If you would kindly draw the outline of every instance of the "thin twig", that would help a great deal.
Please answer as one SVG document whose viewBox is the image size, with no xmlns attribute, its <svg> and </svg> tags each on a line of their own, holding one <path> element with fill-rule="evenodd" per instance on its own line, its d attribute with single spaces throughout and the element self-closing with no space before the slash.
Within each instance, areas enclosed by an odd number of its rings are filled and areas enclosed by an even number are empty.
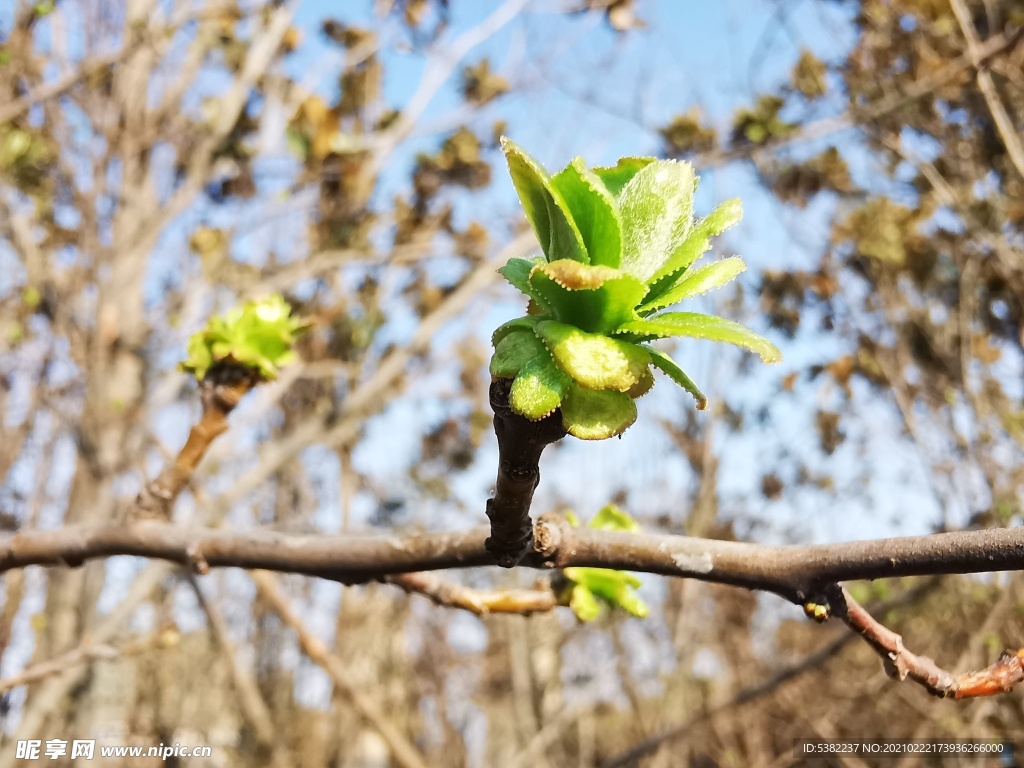
<svg viewBox="0 0 1024 768">
<path fill-rule="evenodd" d="M 378 731 L 390 749 L 395 760 L 404 768 L 427 768 L 427 762 L 415 746 L 391 721 L 384 708 L 373 699 L 370 694 L 353 681 L 342 661 L 328 649 L 326 645 L 306 628 L 281 590 L 273 574 L 262 571 L 252 571 L 251 575 L 262 597 L 268 601 L 284 623 L 295 632 L 302 648 L 308 657 L 326 671 L 338 689 L 350 700 L 354 707 L 367 722 Z"/>
<path fill-rule="evenodd" d="M 156 479 L 147 484 L 138 496 L 134 510 L 141 517 L 170 519 L 174 502 L 190 481 L 196 469 L 214 440 L 228 429 L 227 418 L 243 397 L 257 382 L 253 370 L 237 365 L 223 364 L 212 367 L 201 384 L 202 418 L 191 429 L 186 442 L 173 462 L 166 465 Z"/>
<path fill-rule="evenodd" d="M 237 650 L 230 639 L 227 623 L 223 615 L 216 605 L 206 598 L 193 573 L 187 572 L 186 578 L 206 616 L 208 629 L 216 644 L 221 650 L 227 661 L 241 710 L 246 719 L 252 727 L 257 742 L 272 753 L 276 765 L 282 766 L 288 765 L 282 742 L 278 740 L 272 716 L 260 691 L 256 680 L 249 670 L 242 666 Z"/>
<path fill-rule="evenodd" d="M 775 692 L 780 686 L 813 670 L 817 670 L 858 637 L 851 632 L 842 632 L 829 642 L 800 659 L 778 669 L 766 679 L 741 689 L 724 701 L 710 707 L 679 724 L 669 727 L 600 763 L 600 768 L 623 768 L 634 764 L 643 757 L 653 753 L 664 744 L 687 735 L 696 727 L 721 713 L 759 700 Z M 883 614 L 898 607 L 912 604 L 939 586 L 942 578 L 933 578 L 908 590 L 902 594 L 877 606 L 876 611 Z"/>
<path fill-rule="evenodd" d="M 34 683 L 65 671 L 68 667 L 95 660 L 107 660 L 131 657 L 153 649 L 171 647 L 178 642 L 178 632 L 175 627 L 162 629 L 150 635 L 130 641 L 122 646 L 117 647 L 104 643 L 99 644 L 87 643 L 55 658 L 32 665 L 14 676 L 0 680 L 0 694 L 17 687 Z"/>
<path fill-rule="evenodd" d="M 931 658 L 914 654 L 903 645 L 902 637 L 880 623 L 855 601 L 845 588 L 833 584 L 826 592 L 830 609 L 859 635 L 882 657 L 885 670 L 890 678 L 900 680 L 911 679 L 937 697 L 959 699 L 994 695 L 1010 691 L 1024 680 L 1024 649 L 1004 652 L 997 661 L 984 670 L 957 675 L 941 668 Z"/>
<path fill-rule="evenodd" d="M 1020 175 L 1024 179 L 1024 144 L 1021 140 L 1020 135 L 1001 100 L 990 72 L 982 65 L 981 46 L 970 13 L 963 0 L 950 0 L 952 8 L 967 42 L 972 65 L 977 69 L 977 82 L 1010 158 Z"/>
<path fill-rule="evenodd" d="M 439 606 L 458 608 L 480 615 L 491 613 L 506 613 L 526 615 L 553 610 L 558 604 L 557 597 L 550 586 L 527 589 L 484 590 L 467 587 L 444 577 L 435 572 L 413 572 L 384 577 L 384 582 L 401 587 L 406 592 L 424 595 Z"/>
</svg>

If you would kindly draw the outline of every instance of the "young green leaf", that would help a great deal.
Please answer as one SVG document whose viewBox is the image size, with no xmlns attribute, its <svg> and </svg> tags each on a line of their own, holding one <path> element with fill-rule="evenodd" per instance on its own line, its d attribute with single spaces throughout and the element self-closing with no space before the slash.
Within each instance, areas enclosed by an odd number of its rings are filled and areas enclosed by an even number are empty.
<svg viewBox="0 0 1024 768">
<path fill-rule="evenodd" d="M 690 163 L 671 161 L 657 161 L 640 170 L 623 189 L 619 197 L 620 212 L 623 228 L 623 248 L 621 268 L 646 283 L 654 276 L 685 241 L 692 227 L 692 212 L 695 178 Z"/>
<path fill-rule="evenodd" d="M 643 304 L 637 309 L 637 313 L 644 316 L 688 298 L 705 293 L 712 289 L 722 287 L 737 277 L 746 268 L 742 259 L 738 257 L 731 257 L 691 270 L 686 271 L 674 286 L 657 298 Z"/>
<path fill-rule="evenodd" d="M 637 412 L 633 399 L 627 393 L 610 390 L 588 390 L 573 383 L 566 394 L 561 405 L 563 424 L 569 433 L 580 439 L 589 440 L 602 440 L 621 434 L 636 420 Z"/>
<path fill-rule="evenodd" d="M 254 369 L 262 380 L 276 379 L 278 369 L 294 361 L 295 355 L 292 347 L 300 335 L 308 329 L 308 323 L 291 316 L 291 307 L 279 294 L 260 301 L 247 301 L 243 306 L 234 308 L 221 317 L 211 318 L 206 327 L 191 337 L 188 346 L 188 358 L 179 365 L 181 369 L 190 372 L 201 381 L 213 365 L 219 362 L 229 362 Z"/>
<path fill-rule="evenodd" d="M 626 157 L 620 159 L 614 167 L 596 167 L 591 170 L 601 180 L 612 196 L 618 197 L 622 190 L 639 171 L 656 161 L 655 158 L 645 157 Z"/>
<path fill-rule="evenodd" d="M 540 297 L 534 293 L 529 281 L 530 272 L 539 264 L 545 263 L 543 259 L 532 260 L 519 258 L 512 258 L 502 267 L 497 270 L 511 285 L 530 298 L 543 304 Z"/>
<path fill-rule="evenodd" d="M 509 401 L 513 411 L 532 421 L 537 421 L 551 414 L 561 403 L 564 395 L 572 381 L 559 370 L 545 349 L 542 353 L 533 359 L 524 366 L 512 384 Z"/>
<path fill-rule="evenodd" d="M 574 261 L 562 260 L 535 267 L 530 276 L 531 290 L 539 297 L 540 303 L 550 308 L 551 312 L 558 321 L 574 325 L 586 331 L 598 333 L 612 331 L 623 323 L 639 318 L 634 309 L 646 294 L 646 287 L 634 277 L 608 267 L 584 265 Z"/>
<path fill-rule="evenodd" d="M 650 361 L 650 354 L 642 347 L 600 334 L 587 333 L 574 326 L 553 321 L 543 321 L 537 324 L 537 334 L 545 343 L 560 368 L 582 386 L 594 390 L 615 390 L 624 393 L 639 382 Z"/>
<path fill-rule="evenodd" d="M 649 616 L 649 608 L 634 590 L 642 584 L 637 577 L 630 573 L 618 570 L 582 567 L 570 567 L 563 570 L 564 575 L 579 587 L 583 587 L 594 596 L 611 605 L 621 607 L 632 615 L 642 618 Z"/>
<path fill-rule="evenodd" d="M 543 167 L 512 141 L 502 136 L 501 147 L 505 154 L 512 180 L 528 220 L 548 261 L 564 258 L 571 259 L 585 263 L 589 261 L 582 238 L 572 219 L 567 205 L 558 192 L 552 187 L 549 176 Z"/>
<path fill-rule="evenodd" d="M 590 522 L 588 527 L 598 530 L 609 530 L 631 532 L 636 532 L 640 530 L 639 524 L 626 512 L 613 503 L 603 506 Z"/>
<path fill-rule="evenodd" d="M 571 590 L 569 606 L 579 620 L 584 622 L 596 620 L 601 615 L 601 606 L 594 594 L 584 586 L 578 585 L 574 585 Z"/>
<path fill-rule="evenodd" d="M 737 323 L 720 317 L 690 312 L 675 312 L 625 324 L 620 331 L 649 338 L 688 337 L 712 340 L 736 345 L 759 354 L 763 362 L 774 363 L 781 360 L 781 353 L 773 344 L 763 337 Z"/>
<path fill-rule="evenodd" d="M 742 203 L 737 197 L 722 203 L 694 227 L 684 241 L 670 256 L 649 282 L 651 287 L 650 298 L 658 297 L 676 283 L 677 276 L 711 248 L 711 238 L 719 235 L 737 223 L 742 217 Z"/>
<path fill-rule="evenodd" d="M 489 367 L 490 374 L 496 378 L 515 378 L 525 366 L 533 360 L 539 357 L 544 357 L 550 360 L 550 355 L 542 341 L 536 336 L 532 330 L 515 330 L 504 337 L 497 345 L 491 359 Z"/>
<path fill-rule="evenodd" d="M 514 319 L 507 322 L 498 327 L 492 334 L 491 342 L 495 347 L 507 336 L 511 333 L 518 330 L 527 330 L 534 334 L 537 324 L 543 319 L 539 316 L 528 316 Z"/>
<path fill-rule="evenodd" d="M 665 373 L 697 400 L 697 410 L 706 410 L 708 402 L 706 396 L 679 366 L 674 360 L 662 351 L 652 347 L 646 347 L 651 357 L 653 365 Z"/>
<path fill-rule="evenodd" d="M 618 268 L 621 260 L 621 223 L 615 198 L 606 188 L 600 179 L 587 169 L 581 159 L 577 158 L 568 166 L 552 178 L 552 183 L 565 201 L 582 238 L 589 257 L 590 264 Z"/>
</svg>

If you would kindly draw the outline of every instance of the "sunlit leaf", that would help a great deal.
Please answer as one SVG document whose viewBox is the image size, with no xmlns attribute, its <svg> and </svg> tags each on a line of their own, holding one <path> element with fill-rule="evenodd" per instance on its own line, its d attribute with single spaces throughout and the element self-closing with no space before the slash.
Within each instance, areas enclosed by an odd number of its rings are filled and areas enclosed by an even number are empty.
<svg viewBox="0 0 1024 768">
<path fill-rule="evenodd" d="M 645 157 L 626 157 L 620 159 L 614 167 L 596 167 L 592 169 L 594 174 L 600 179 L 611 194 L 616 197 L 636 174 L 651 163 L 655 162 L 655 158 Z"/>
<path fill-rule="evenodd" d="M 510 174 L 528 220 L 533 228 L 539 243 L 548 261 L 564 258 L 589 263 L 582 237 L 572 219 L 565 202 L 551 184 L 550 178 L 544 168 L 512 141 L 502 136 L 501 145 L 506 157 Z"/>
<path fill-rule="evenodd" d="M 695 179 L 691 165 L 685 162 L 669 161 L 657 161 L 640 170 L 623 189 L 618 199 L 623 229 L 622 269 L 647 283 L 685 241 L 692 227 L 692 211 Z"/>
<path fill-rule="evenodd" d="M 509 401 L 513 411 L 533 421 L 545 418 L 558 408 L 572 380 L 559 370 L 542 344 L 542 352 L 526 364 L 516 377 L 512 385 Z"/>
<path fill-rule="evenodd" d="M 537 324 L 537 333 L 545 343 L 560 368 L 582 386 L 594 390 L 615 390 L 624 393 L 639 382 L 650 361 L 650 355 L 644 348 L 631 343 L 599 334 L 587 333 L 573 326 L 553 321 L 544 321 Z"/>
<path fill-rule="evenodd" d="M 676 312 L 661 315 L 623 325 L 621 331 L 637 336 L 650 338 L 689 337 L 729 343 L 758 353 L 764 363 L 774 363 L 781 360 L 781 353 L 773 344 L 763 337 L 735 322 L 720 317 L 690 312 Z"/>
<path fill-rule="evenodd" d="M 621 434 L 636 420 L 637 413 L 634 401 L 627 393 L 610 390 L 588 390 L 573 384 L 566 394 L 561 405 L 563 423 L 568 432 L 578 438 L 588 440 L 602 440 Z"/>
<path fill-rule="evenodd" d="M 234 308 L 223 316 L 211 318 L 206 327 L 191 337 L 188 346 L 188 358 L 180 365 L 181 369 L 192 373 L 198 380 L 202 380 L 213 365 L 223 361 L 253 368 L 263 380 L 275 379 L 279 369 L 295 360 L 293 346 L 298 337 L 307 330 L 308 325 L 300 319 L 291 316 L 291 307 L 280 295 L 276 294 L 262 301 L 247 301 L 243 306 Z"/>
<path fill-rule="evenodd" d="M 652 347 L 647 347 L 652 360 L 653 365 L 665 373 L 694 397 L 697 402 L 697 410 L 706 410 L 708 401 L 705 395 L 680 367 L 676 364 L 674 360 L 662 351 Z"/>
<path fill-rule="evenodd" d="M 740 257 L 730 257 L 713 263 L 685 272 L 675 285 L 657 298 L 645 303 L 638 308 L 638 314 L 646 315 L 689 298 L 706 293 L 710 290 L 721 287 L 729 283 L 745 270 L 745 264 Z"/>
<path fill-rule="evenodd" d="M 529 280 L 533 292 L 544 306 L 549 307 L 557 321 L 570 324 L 589 332 L 605 332 L 613 330 L 622 324 L 638 318 L 634 309 L 646 293 L 646 287 L 634 277 L 608 267 L 584 265 L 574 261 L 562 260 L 534 267 Z"/>
<path fill-rule="evenodd" d="M 582 160 L 578 158 L 552 178 L 552 184 L 561 194 L 583 239 L 591 264 L 619 268 L 621 257 L 621 223 L 615 198 L 596 175 L 586 168 Z"/>
<path fill-rule="evenodd" d="M 684 241 L 672 254 L 651 280 L 650 298 L 658 297 L 673 286 L 681 273 L 711 248 L 711 238 L 719 235 L 737 223 L 742 217 L 742 203 L 737 197 L 723 202 L 706 217 L 696 224 Z"/>
</svg>

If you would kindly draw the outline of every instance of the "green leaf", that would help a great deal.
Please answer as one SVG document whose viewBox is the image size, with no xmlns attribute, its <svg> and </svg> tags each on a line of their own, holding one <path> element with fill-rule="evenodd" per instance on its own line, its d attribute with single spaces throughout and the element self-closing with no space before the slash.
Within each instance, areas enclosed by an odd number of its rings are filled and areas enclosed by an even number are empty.
<svg viewBox="0 0 1024 768">
<path fill-rule="evenodd" d="M 601 608 L 600 604 L 592 592 L 584 587 L 576 584 L 571 591 L 569 606 L 580 621 L 592 621 L 597 619 L 601 613 Z"/>
<path fill-rule="evenodd" d="M 651 390 L 655 382 L 652 373 L 649 368 L 644 370 L 639 381 L 634 386 L 627 390 L 627 394 L 634 399 L 641 397 Z"/>
<path fill-rule="evenodd" d="M 589 263 L 582 237 L 572 219 L 567 205 L 558 192 L 551 186 L 550 178 L 544 168 L 512 141 L 502 136 L 501 147 L 505 154 L 512 180 L 528 220 L 548 261 L 564 258 Z"/>
<path fill-rule="evenodd" d="M 587 169 L 581 158 L 576 158 L 572 163 L 552 178 L 552 184 L 562 196 L 581 235 L 589 257 L 590 264 L 618 268 L 621 260 L 621 223 L 615 198 L 596 175 Z"/>
<path fill-rule="evenodd" d="M 629 323 L 622 326 L 620 331 L 648 338 L 689 337 L 717 341 L 736 345 L 759 354 L 763 362 L 774 363 L 781 360 L 781 354 L 777 347 L 763 337 L 737 323 L 720 317 L 690 312 L 675 312 Z"/>
<path fill-rule="evenodd" d="M 606 439 L 622 433 L 636 420 L 637 412 L 633 399 L 627 393 L 610 390 L 589 390 L 573 384 L 564 397 L 561 407 L 563 423 L 569 433 L 580 439 L 589 440 L 597 440 Z"/>
<path fill-rule="evenodd" d="M 695 178 L 690 163 L 673 161 L 657 161 L 640 170 L 623 189 L 619 198 L 620 213 L 623 226 L 623 250 L 621 268 L 646 283 L 658 272 L 685 241 L 692 227 L 692 212 Z"/>
<path fill-rule="evenodd" d="M 651 356 L 653 365 L 661 370 L 697 399 L 697 410 L 706 410 L 708 402 L 706 396 L 679 366 L 674 360 L 662 351 L 652 347 L 646 347 Z"/>
<path fill-rule="evenodd" d="M 608 504 L 601 509 L 590 522 L 588 527 L 598 530 L 608 530 L 632 532 L 640 531 L 640 526 L 630 515 L 614 504 Z"/>
<path fill-rule="evenodd" d="M 574 325 L 586 331 L 598 333 L 612 331 L 624 323 L 638 318 L 634 309 L 643 299 L 647 289 L 639 280 L 632 276 L 608 267 L 585 265 L 573 261 L 561 260 L 549 264 L 539 265 L 532 270 L 529 281 L 541 304 L 547 306 L 558 321 Z"/>
<path fill-rule="evenodd" d="M 498 327 L 492 334 L 492 345 L 496 347 L 507 335 L 517 330 L 528 330 L 532 333 L 542 318 L 538 316 L 528 316 L 514 319 L 507 322 Z"/>
<path fill-rule="evenodd" d="M 640 579 L 630 573 L 618 570 L 581 567 L 571 567 L 563 570 L 565 577 L 580 587 L 584 588 L 594 596 L 613 606 L 617 606 L 640 618 L 649 616 L 649 608 L 634 590 L 641 585 Z"/>
<path fill-rule="evenodd" d="M 652 298 L 660 296 L 675 284 L 677 276 L 711 248 L 711 238 L 719 235 L 737 223 L 742 217 L 742 203 L 737 197 L 722 203 L 695 226 L 687 237 L 650 281 L 651 287 L 650 295 Z"/>
<path fill-rule="evenodd" d="M 742 259 L 738 257 L 730 257 L 693 270 L 686 271 L 674 286 L 657 298 L 643 304 L 637 310 L 639 314 L 646 315 L 691 297 L 705 293 L 712 289 L 722 287 L 737 277 L 746 268 Z"/>
<path fill-rule="evenodd" d="M 499 378 L 512 378 L 517 376 L 529 362 L 541 356 L 550 360 L 550 355 L 542 341 L 538 339 L 532 330 L 516 330 L 503 337 L 497 345 L 490 361 L 489 370 L 492 376 Z"/>
<path fill-rule="evenodd" d="M 620 159 L 614 167 L 596 167 L 591 170 L 604 184 L 607 189 L 613 196 L 617 197 L 632 178 L 641 170 L 656 161 L 655 158 L 645 157 L 626 157 Z"/>
<path fill-rule="evenodd" d="M 576 327 L 554 321 L 543 321 L 537 324 L 537 333 L 547 346 L 559 367 L 583 387 L 594 390 L 615 390 L 624 393 L 640 381 L 651 360 L 647 350 L 635 344 L 599 334 L 587 333 Z"/>
<path fill-rule="evenodd" d="M 505 265 L 497 270 L 510 284 L 528 296 L 532 295 L 529 279 L 530 272 L 539 264 L 545 263 L 543 259 L 535 259 L 511 258 Z"/>
<path fill-rule="evenodd" d="M 232 309 L 222 317 L 212 317 L 204 329 L 191 337 L 188 346 L 188 359 L 179 365 L 181 369 L 192 373 L 201 381 L 216 362 L 228 361 L 255 369 L 263 380 L 275 379 L 279 368 L 293 361 L 296 356 L 292 348 L 298 337 L 308 329 L 308 324 L 291 316 L 291 306 L 277 293 L 262 301 L 247 301 L 243 306 Z"/>
<path fill-rule="evenodd" d="M 571 385 L 571 379 L 559 370 L 547 352 L 541 344 L 541 354 L 533 359 L 524 366 L 512 384 L 509 401 L 514 412 L 532 421 L 536 421 L 548 416 L 561 404 L 563 395 Z"/>
</svg>

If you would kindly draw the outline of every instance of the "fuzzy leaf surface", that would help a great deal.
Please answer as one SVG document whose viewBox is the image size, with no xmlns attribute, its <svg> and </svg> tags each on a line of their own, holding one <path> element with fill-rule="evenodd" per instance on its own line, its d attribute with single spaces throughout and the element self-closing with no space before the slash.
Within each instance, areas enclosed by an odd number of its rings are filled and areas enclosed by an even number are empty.
<svg viewBox="0 0 1024 768">
<path fill-rule="evenodd" d="M 537 337 L 532 330 L 518 329 L 503 337 L 498 343 L 492 356 L 489 367 L 490 374 L 497 378 L 515 378 L 525 366 L 533 360 L 541 356 L 550 359 L 550 355 L 545 346 Z"/>
<path fill-rule="evenodd" d="M 618 197 L 622 190 L 639 171 L 656 161 L 655 158 L 645 157 L 626 157 L 620 159 L 614 167 L 596 167 L 592 169 L 593 173 L 602 181 L 612 196 Z"/>
<path fill-rule="evenodd" d="M 652 359 L 653 365 L 666 374 L 674 381 L 693 396 L 697 402 L 697 410 L 706 410 L 708 402 L 707 398 L 692 380 L 672 358 L 660 350 L 652 347 L 647 347 Z"/>
<path fill-rule="evenodd" d="M 729 257 L 719 261 L 685 272 L 675 285 L 658 297 L 641 305 L 637 310 L 639 314 L 646 315 L 689 298 L 706 293 L 710 290 L 724 286 L 730 282 L 747 268 L 741 257 Z"/>
<path fill-rule="evenodd" d="M 735 345 L 759 354 L 763 362 L 774 363 L 781 360 L 781 354 L 777 347 L 766 339 L 736 322 L 715 316 L 698 313 L 684 312 L 675 312 L 625 324 L 620 330 L 633 335 L 651 338 L 687 337 L 717 341 Z"/>
<path fill-rule="evenodd" d="M 513 142 L 503 137 L 501 143 L 513 183 L 529 222 L 547 259 L 551 261 L 561 258 L 566 258 L 587 263 L 588 259 L 581 235 L 573 222 L 566 203 L 552 185 L 549 176 L 542 166 Z"/>
<path fill-rule="evenodd" d="M 587 333 L 574 326 L 554 321 L 538 322 L 537 333 L 547 346 L 560 369 L 584 387 L 594 390 L 614 390 L 624 393 L 639 382 L 651 361 L 647 350 L 635 344 L 599 334 Z"/>
<path fill-rule="evenodd" d="M 542 352 L 526 364 L 516 377 L 512 385 L 510 395 L 510 404 L 513 411 L 532 421 L 537 421 L 551 414 L 561 404 L 563 396 L 571 384 L 571 380 L 560 371 L 541 343 Z"/>
<path fill-rule="evenodd" d="M 622 190 L 618 200 L 623 228 L 623 248 L 621 268 L 646 283 L 658 272 L 685 241 L 692 227 L 692 213 L 695 178 L 690 163 L 672 161 L 656 161 L 641 169 Z"/>
<path fill-rule="evenodd" d="M 590 264 L 618 268 L 621 260 L 621 224 L 617 203 L 602 181 L 592 171 L 588 170 L 580 158 L 576 158 L 571 164 L 552 178 L 552 183 L 564 200 L 581 235 L 588 255 Z"/>
<path fill-rule="evenodd" d="M 584 265 L 574 261 L 562 260 L 534 267 L 530 276 L 531 289 L 540 297 L 540 302 L 550 308 L 551 312 L 558 321 L 574 325 L 588 332 L 600 333 L 614 330 L 622 324 L 638 318 L 634 309 L 643 299 L 647 289 L 639 280 L 632 276 L 609 267 Z"/>
<path fill-rule="evenodd" d="M 562 410 L 563 424 L 569 433 L 580 439 L 589 440 L 598 440 L 610 438 L 622 433 L 636 420 L 637 414 L 635 403 L 627 393 L 610 390 L 589 390 L 574 384 L 570 387 L 562 402 Z"/>
</svg>

